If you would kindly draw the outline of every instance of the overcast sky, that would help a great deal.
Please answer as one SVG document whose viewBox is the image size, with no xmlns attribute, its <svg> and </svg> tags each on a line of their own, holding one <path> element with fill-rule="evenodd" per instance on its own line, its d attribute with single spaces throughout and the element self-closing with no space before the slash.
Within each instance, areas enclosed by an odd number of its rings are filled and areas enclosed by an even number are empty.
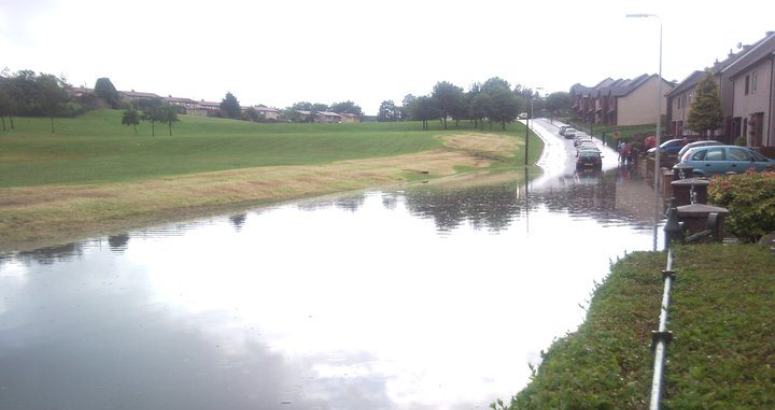
<svg viewBox="0 0 775 410">
<path fill-rule="evenodd" d="M 382 100 L 393 99 L 398 105 L 406 94 L 428 95 L 437 81 L 449 81 L 467 90 L 471 84 L 495 76 L 545 92 L 566 91 L 575 83 L 591 86 L 608 77 L 627 78 L 659 71 L 659 19 L 625 19 L 627 13 L 648 13 L 660 15 L 663 28 L 663 77 L 678 81 L 724 57 L 740 43 L 751 44 L 775 28 L 775 4 L 771 1 L 738 0 L 723 6 L 695 1 L 664 0 L 545 0 L 525 1 L 475 0 L 461 1 L 393 0 L 389 1 L 353 0 L 251 0 L 183 0 L 0 0 L 0 68 L 24 69 L 65 76 L 71 84 L 92 87 L 98 77 L 109 77 L 117 88 L 219 102 L 229 90 L 245 105 L 262 104 L 282 108 L 299 101 L 330 103 L 352 100 L 370 114 L 375 114 Z"/>
</svg>

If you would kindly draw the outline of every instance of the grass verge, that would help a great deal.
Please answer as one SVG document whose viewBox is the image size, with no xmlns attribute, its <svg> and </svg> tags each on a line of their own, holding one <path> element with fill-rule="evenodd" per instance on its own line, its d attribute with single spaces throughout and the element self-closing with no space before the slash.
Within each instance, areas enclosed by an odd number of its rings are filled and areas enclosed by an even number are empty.
<svg viewBox="0 0 775 410">
<path fill-rule="evenodd" d="M 775 272 L 774 255 L 768 250 L 755 245 L 702 245 L 677 248 L 676 255 L 677 281 L 671 294 L 669 330 L 676 336 L 668 349 L 668 362 L 663 409 L 752 409 L 775 408 L 775 368 L 775 345 L 771 344 L 775 337 Z M 634 253 L 618 262 L 607 279 L 595 292 L 586 320 L 577 331 L 558 340 L 543 354 L 543 360 L 530 384 L 512 399 L 510 409 L 642 409 L 648 407 L 654 357 L 650 348 L 651 332 L 657 329 L 662 289 L 661 270 L 665 268 L 665 253 Z"/>
<path fill-rule="evenodd" d="M 132 228 L 232 211 L 272 202 L 396 183 L 447 176 L 470 170 L 516 167 L 524 156 L 523 124 L 511 124 L 507 133 L 484 133 L 463 127 L 425 132 L 416 123 L 362 124 L 261 124 L 186 116 L 174 131 L 176 136 L 135 136 L 132 130 L 120 127 L 120 112 L 105 110 L 81 118 L 59 121 L 57 134 L 51 134 L 41 119 L 18 119 L 16 131 L 0 134 L 0 237 L 0 252 L 29 249 L 62 243 L 89 236 L 120 233 Z M 534 139 L 533 157 L 540 155 L 541 141 Z"/>
</svg>

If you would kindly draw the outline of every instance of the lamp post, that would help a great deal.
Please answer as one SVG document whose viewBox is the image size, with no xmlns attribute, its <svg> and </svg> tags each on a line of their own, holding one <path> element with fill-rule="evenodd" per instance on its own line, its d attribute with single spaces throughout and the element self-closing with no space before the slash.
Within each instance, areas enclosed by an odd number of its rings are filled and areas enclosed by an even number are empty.
<svg viewBox="0 0 775 410">
<path fill-rule="evenodd" d="M 655 158 L 654 181 L 654 199 L 655 203 L 653 248 L 656 252 L 657 246 L 657 229 L 658 224 L 661 219 L 660 215 L 662 210 L 660 202 L 659 182 L 661 178 L 660 165 L 661 123 L 662 99 L 663 98 L 662 91 L 662 20 L 658 15 L 641 13 L 639 14 L 627 14 L 626 18 L 656 18 L 659 23 L 659 67 L 658 78 L 657 107 L 657 116 L 655 142 Z"/>
</svg>

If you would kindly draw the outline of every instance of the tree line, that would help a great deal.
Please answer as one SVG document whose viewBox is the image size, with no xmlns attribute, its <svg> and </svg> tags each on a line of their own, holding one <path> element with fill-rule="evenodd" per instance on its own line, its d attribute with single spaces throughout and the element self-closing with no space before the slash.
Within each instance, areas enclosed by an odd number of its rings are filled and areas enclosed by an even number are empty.
<svg viewBox="0 0 775 410">
<path fill-rule="evenodd" d="M 447 129 L 447 120 L 452 118 L 457 124 L 462 120 L 474 121 L 477 127 L 483 127 L 486 119 L 491 124 L 499 122 L 502 130 L 522 112 L 527 112 L 531 108 L 546 109 L 551 112 L 571 108 L 571 95 L 564 91 L 543 97 L 535 91 L 518 84 L 512 88 L 508 81 L 494 76 L 483 83 L 476 82 L 466 91 L 461 87 L 446 81 L 437 82 L 431 94 L 417 97 L 411 94 L 405 96 L 400 107 L 391 100 L 386 100 L 381 103 L 378 114 L 378 121 L 422 121 L 424 129 L 428 130 L 428 121 L 439 120 L 444 124 L 444 129 Z"/>
<path fill-rule="evenodd" d="M 446 81 L 437 82 L 431 94 L 417 97 L 411 94 L 405 96 L 400 107 L 391 100 L 385 100 L 380 104 L 377 121 L 421 121 L 424 129 L 428 129 L 428 122 L 434 120 L 442 121 L 446 130 L 448 118 L 457 124 L 462 120 L 474 121 L 477 127 L 483 127 L 486 120 L 491 124 L 499 122 L 502 130 L 522 112 L 527 112 L 533 109 L 548 109 L 551 113 L 570 108 L 571 102 L 570 94 L 565 92 L 554 93 L 544 97 L 533 90 L 518 84 L 513 87 L 505 80 L 494 76 L 483 83 L 476 82 L 466 91 L 461 87 Z M 122 117 L 122 124 L 133 127 L 136 134 L 138 124 L 142 121 L 149 121 L 155 137 L 155 123 L 166 124 L 171 136 L 173 123 L 179 121 L 178 114 L 182 114 L 182 107 L 168 104 L 162 99 L 142 99 L 129 102 L 123 100 L 109 78 L 97 79 L 93 94 L 85 94 L 75 99 L 69 91 L 71 87 L 64 78 L 28 70 L 9 73 L 6 68 L 0 76 L 0 114 L 3 130 L 7 129 L 6 116 L 14 129 L 13 116 L 47 116 L 51 118 L 51 129 L 55 132 L 54 118 L 58 116 L 75 116 L 94 108 L 126 108 Z M 361 107 L 350 100 L 329 105 L 304 101 L 296 103 L 278 111 L 283 120 L 290 122 L 314 122 L 318 112 L 352 113 L 361 119 L 364 115 Z M 265 120 L 254 107 L 242 108 L 235 95 L 228 91 L 220 104 L 218 116 L 257 122 Z"/>
<path fill-rule="evenodd" d="M 23 116 L 50 116 L 52 132 L 56 132 L 54 118 L 63 114 L 68 110 L 75 108 L 67 105 L 71 100 L 68 91 L 69 85 L 64 78 L 49 74 L 38 74 L 30 70 L 21 70 L 12 74 L 4 70 L 0 76 L 0 114 L 3 130 L 7 130 L 6 116 L 9 120 L 10 128 L 15 128 L 14 117 Z"/>
</svg>

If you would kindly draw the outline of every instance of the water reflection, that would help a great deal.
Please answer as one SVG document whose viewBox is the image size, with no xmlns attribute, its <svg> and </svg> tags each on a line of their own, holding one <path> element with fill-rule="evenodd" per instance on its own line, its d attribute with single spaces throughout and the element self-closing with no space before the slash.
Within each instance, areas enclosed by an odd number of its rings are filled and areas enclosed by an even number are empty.
<svg viewBox="0 0 775 410">
<path fill-rule="evenodd" d="M 246 213 L 241 213 L 243 214 L 233 215 L 229 217 L 229 220 L 238 232 L 239 232 L 245 222 L 247 215 Z"/>
<path fill-rule="evenodd" d="M 122 252 L 126 250 L 129 242 L 130 236 L 126 234 L 113 235 L 108 238 L 108 242 L 111 249 L 115 252 Z"/>
<path fill-rule="evenodd" d="M 539 182 L 524 180 L 521 171 L 470 176 L 395 190 L 366 192 L 278 206 L 236 215 L 153 228 L 107 237 L 66 246 L 0 257 L 0 381 L 3 410 L 46 408 L 284 409 L 365 408 L 470 410 L 511 395 L 530 378 L 527 363 L 537 363 L 541 352 L 555 338 L 574 328 L 586 314 L 579 306 L 607 272 L 609 261 L 627 250 L 649 249 L 649 234 L 641 232 L 619 194 L 630 189 L 615 173 L 551 175 Z"/>
</svg>

